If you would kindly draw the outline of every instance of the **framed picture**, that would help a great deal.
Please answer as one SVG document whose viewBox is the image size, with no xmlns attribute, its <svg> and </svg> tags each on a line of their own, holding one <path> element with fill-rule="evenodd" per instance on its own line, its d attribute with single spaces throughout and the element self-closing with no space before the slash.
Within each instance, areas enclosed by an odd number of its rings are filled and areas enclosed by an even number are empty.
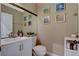
<svg viewBox="0 0 79 59">
<path fill-rule="evenodd" d="M 50 16 L 44 16 L 44 21 L 43 19 L 44 24 L 50 23 Z"/>
<path fill-rule="evenodd" d="M 24 21 L 27 21 L 27 16 L 24 16 Z"/>
<path fill-rule="evenodd" d="M 65 4 L 63 3 L 57 3 L 56 6 L 56 11 L 61 11 L 65 9 Z"/>
<path fill-rule="evenodd" d="M 28 26 L 31 26 L 32 25 L 32 21 L 28 21 Z"/>
<path fill-rule="evenodd" d="M 24 22 L 24 27 L 28 26 L 27 25 L 27 22 Z"/>
<path fill-rule="evenodd" d="M 65 22 L 65 13 L 60 13 L 56 15 L 56 17 L 55 21 L 58 22 Z"/>
<path fill-rule="evenodd" d="M 45 14 L 49 14 L 50 12 L 50 8 L 46 8 L 44 9 L 43 10 L 44 15 Z"/>
<path fill-rule="evenodd" d="M 32 15 L 28 15 L 28 20 L 31 20 L 32 19 Z"/>
</svg>

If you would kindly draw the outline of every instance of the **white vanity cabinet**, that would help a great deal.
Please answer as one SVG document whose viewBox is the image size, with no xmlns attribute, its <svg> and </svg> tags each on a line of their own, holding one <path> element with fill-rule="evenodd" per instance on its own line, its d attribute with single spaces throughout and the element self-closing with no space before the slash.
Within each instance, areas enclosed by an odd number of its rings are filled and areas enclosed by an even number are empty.
<svg viewBox="0 0 79 59">
<path fill-rule="evenodd" d="M 27 42 L 27 40 L 21 42 L 23 43 L 20 45 L 22 45 L 21 48 L 21 55 L 24 56 L 32 56 L 32 40 L 30 38 Z"/>
<path fill-rule="evenodd" d="M 21 43 L 20 42 L 17 42 L 13 43 L 1 46 L 1 56 L 16 56 L 21 55 L 21 50 L 20 52 L 21 46 L 20 48 Z"/>
<path fill-rule="evenodd" d="M 1 46 L 1 56 L 32 56 L 32 40 L 30 39 L 25 39 L 27 40 L 23 40 L 12 43 Z"/>
</svg>

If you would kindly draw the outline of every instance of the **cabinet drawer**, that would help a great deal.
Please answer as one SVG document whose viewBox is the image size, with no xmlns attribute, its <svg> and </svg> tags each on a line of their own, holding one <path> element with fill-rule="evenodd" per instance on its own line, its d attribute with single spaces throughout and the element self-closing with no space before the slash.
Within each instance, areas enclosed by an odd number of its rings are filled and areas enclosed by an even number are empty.
<svg viewBox="0 0 79 59">
<path fill-rule="evenodd" d="M 78 51 L 66 50 L 66 56 L 78 56 Z"/>
</svg>

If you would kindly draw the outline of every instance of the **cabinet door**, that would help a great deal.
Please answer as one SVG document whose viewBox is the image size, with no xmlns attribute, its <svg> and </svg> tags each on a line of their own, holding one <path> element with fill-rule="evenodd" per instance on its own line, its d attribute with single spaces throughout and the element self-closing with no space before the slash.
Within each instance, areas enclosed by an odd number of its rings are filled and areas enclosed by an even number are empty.
<svg viewBox="0 0 79 59">
<path fill-rule="evenodd" d="M 2 46 L 1 49 L 1 55 L 4 56 L 20 56 L 21 54 L 20 50 L 21 52 L 20 43 L 21 42 L 15 42 L 17 43 L 12 43 L 5 46 Z"/>
<path fill-rule="evenodd" d="M 32 56 L 32 40 L 28 39 L 30 40 L 26 40 L 22 41 L 22 50 L 21 53 L 22 51 L 22 56 Z"/>
<path fill-rule="evenodd" d="M 79 53 L 78 51 L 70 50 L 66 50 L 66 56 L 79 56 L 78 52 Z"/>
<path fill-rule="evenodd" d="M 1 56 L 7 56 L 7 46 L 5 45 L 1 47 Z"/>
</svg>

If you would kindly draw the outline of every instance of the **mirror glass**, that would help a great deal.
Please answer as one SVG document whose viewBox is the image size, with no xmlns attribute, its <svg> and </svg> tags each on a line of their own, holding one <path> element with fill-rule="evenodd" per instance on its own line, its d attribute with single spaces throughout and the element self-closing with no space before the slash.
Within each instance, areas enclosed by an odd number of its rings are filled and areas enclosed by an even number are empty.
<svg viewBox="0 0 79 59">
<path fill-rule="evenodd" d="M 30 33 L 31 35 L 35 35 L 37 33 L 37 20 L 36 20 L 36 16 L 33 15 L 25 11 L 22 12 L 21 10 L 18 9 L 17 10 L 13 8 L 10 7 L 5 5 L 5 4 L 1 4 L 1 13 L 9 14 L 9 15 L 12 15 L 12 21 L 11 24 L 10 24 L 10 21 L 9 22 L 7 22 L 9 20 L 5 19 L 5 22 L 4 23 L 8 23 L 8 25 L 11 25 L 12 28 L 9 30 L 8 28 L 8 30 L 9 32 L 7 33 L 7 35 L 10 34 L 12 32 L 13 34 L 17 35 L 18 31 L 21 32 L 22 30 L 23 34 L 25 36 L 27 35 L 27 33 Z M 4 37 L 4 35 L 1 34 L 2 36 L 1 37 Z M 3 17 L 3 18 L 6 18 L 6 17 Z M 2 33 L 4 32 L 2 31 Z M 10 30 L 12 30 L 10 31 Z M 23 4 L 22 4 L 23 5 Z M 10 17 L 9 17 L 10 18 Z M 2 22 L 1 22 L 2 23 Z M 3 27 L 3 26 L 2 26 Z M 6 26 L 5 26 L 6 27 Z M 6 28 L 7 29 L 7 28 Z M 5 31 L 5 30 L 4 30 Z M 7 32 L 7 31 L 6 31 Z"/>
</svg>

